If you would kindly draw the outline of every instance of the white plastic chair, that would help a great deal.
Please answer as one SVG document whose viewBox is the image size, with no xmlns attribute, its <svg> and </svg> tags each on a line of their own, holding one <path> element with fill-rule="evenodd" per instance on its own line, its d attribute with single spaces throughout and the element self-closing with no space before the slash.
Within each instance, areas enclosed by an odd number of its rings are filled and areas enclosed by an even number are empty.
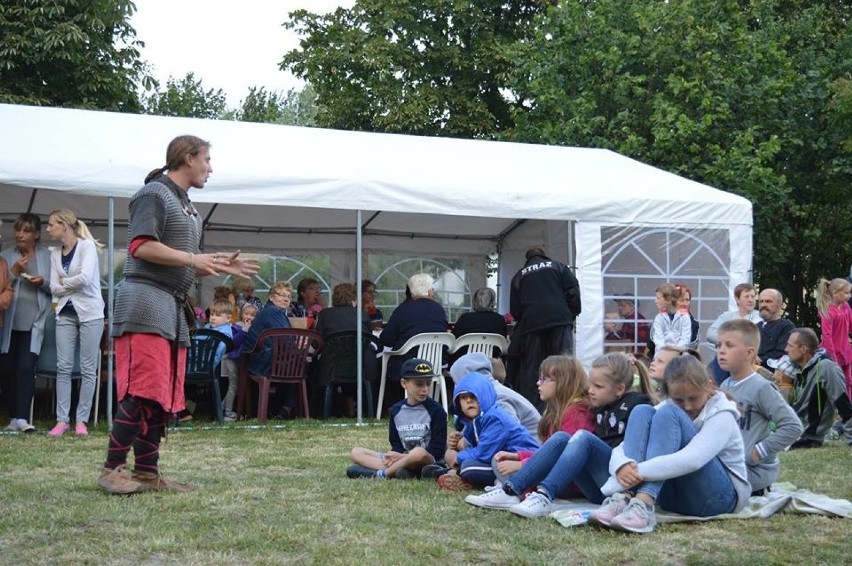
<svg viewBox="0 0 852 566">
<path fill-rule="evenodd" d="M 499 334 L 491 333 L 469 333 L 456 338 L 455 345 L 451 352 L 454 353 L 465 347 L 468 348 L 467 353 L 482 353 L 490 359 L 494 357 L 493 353 L 495 348 L 499 349 L 501 353 L 505 353 L 508 347 L 508 342 L 507 338 Z"/>
<path fill-rule="evenodd" d="M 384 352 L 382 358 L 382 366 L 376 418 L 381 418 L 385 388 L 387 377 L 388 363 L 391 357 L 405 354 L 416 348 L 415 357 L 427 360 L 431 363 L 437 375 L 433 378 L 432 389 L 432 397 L 437 400 L 440 393 L 440 401 L 445 411 L 449 410 L 448 405 L 446 382 L 442 372 L 443 356 L 443 349 L 446 347 L 452 351 L 455 341 L 454 335 L 445 332 L 425 333 L 418 334 L 409 339 L 402 347 L 397 350 Z"/>
</svg>

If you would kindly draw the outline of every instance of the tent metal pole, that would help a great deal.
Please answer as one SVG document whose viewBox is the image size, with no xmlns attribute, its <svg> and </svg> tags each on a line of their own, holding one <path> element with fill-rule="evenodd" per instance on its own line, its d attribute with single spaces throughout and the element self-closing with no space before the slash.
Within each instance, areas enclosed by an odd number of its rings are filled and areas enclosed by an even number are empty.
<svg viewBox="0 0 852 566">
<path fill-rule="evenodd" d="M 362 212 L 360 209 L 356 211 L 357 230 L 356 235 L 356 293 L 357 301 L 356 324 L 356 372 L 357 377 L 356 381 L 357 401 L 357 425 L 363 425 L 363 391 L 362 387 L 363 379 L 363 349 L 361 346 L 361 338 L 363 314 L 362 278 Z"/>
<path fill-rule="evenodd" d="M 108 266 L 108 284 L 107 323 L 106 332 L 108 333 L 107 340 L 107 418 L 108 428 L 111 432 L 113 423 L 113 389 L 114 379 L 113 370 L 114 366 L 113 361 L 114 357 L 113 340 L 111 334 L 111 328 L 113 321 L 114 290 L 115 284 L 114 269 L 115 265 L 114 248 L 115 241 L 114 234 L 115 211 L 114 213 L 115 204 L 114 197 L 108 197 L 108 248 L 107 256 Z"/>
</svg>

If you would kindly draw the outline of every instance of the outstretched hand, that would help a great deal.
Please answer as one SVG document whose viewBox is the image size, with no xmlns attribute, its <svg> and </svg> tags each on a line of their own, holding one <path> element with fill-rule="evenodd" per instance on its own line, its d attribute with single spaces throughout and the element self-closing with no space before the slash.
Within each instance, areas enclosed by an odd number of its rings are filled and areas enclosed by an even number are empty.
<svg viewBox="0 0 852 566">
<path fill-rule="evenodd" d="M 248 278 L 259 272 L 259 265 L 257 259 L 253 258 L 239 258 L 241 250 L 230 253 L 219 252 L 208 254 L 199 254 L 195 256 L 195 269 L 199 275 L 212 275 L 216 276 L 222 273 L 233 275 L 239 277 Z"/>
</svg>

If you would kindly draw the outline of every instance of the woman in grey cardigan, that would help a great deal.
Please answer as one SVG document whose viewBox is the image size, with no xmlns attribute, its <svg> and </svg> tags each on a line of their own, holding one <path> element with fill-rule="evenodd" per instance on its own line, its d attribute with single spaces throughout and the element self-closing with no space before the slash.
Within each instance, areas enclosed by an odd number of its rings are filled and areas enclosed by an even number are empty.
<svg viewBox="0 0 852 566">
<path fill-rule="evenodd" d="M 5 430 L 11 431 L 30 432 L 36 428 L 28 421 L 30 407 L 34 391 L 34 371 L 43 340 L 45 320 L 50 312 L 51 298 L 49 287 L 50 259 L 49 250 L 39 245 L 41 233 L 41 220 L 36 214 L 24 213 L 14 223 L 16 245 L 1 254 L 9 268 L 9 274 L 13 279 L 14 294 L 10 307 L 5 313 L 0 348 L 0 375 L 3 381 L 3 396 L 11 419 Z"/>
</svg>

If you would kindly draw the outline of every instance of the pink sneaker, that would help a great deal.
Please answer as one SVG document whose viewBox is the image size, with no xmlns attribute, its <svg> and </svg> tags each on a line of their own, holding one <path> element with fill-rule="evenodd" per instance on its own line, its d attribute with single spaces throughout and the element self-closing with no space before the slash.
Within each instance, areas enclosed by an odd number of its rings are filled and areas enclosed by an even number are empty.
<svg viewBox="0 0 852 566">
<path fill-rule="evenodd" d="M 80 436 L 86 436 L 88 435 L 88 431 L 86 423 L 82 422 L 77 422 L 75 426 L 75 435 Z"/>
<path fill-rule="evenodd" d="M 48 432 L 48 436 L 55 437 L 59 437 L 61 436 L 70 429 L 70 424 L 63 422 L 57 422 L 57 424 Z"/>
</svg>

